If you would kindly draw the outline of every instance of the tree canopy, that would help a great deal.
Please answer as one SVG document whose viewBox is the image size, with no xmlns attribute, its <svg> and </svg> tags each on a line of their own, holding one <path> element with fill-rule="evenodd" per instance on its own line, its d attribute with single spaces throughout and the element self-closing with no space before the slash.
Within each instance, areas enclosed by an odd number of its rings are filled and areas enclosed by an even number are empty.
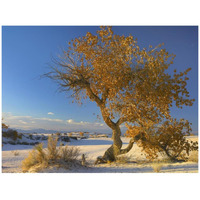
<svg viewBox="0 0 200 200">
<path fill-rule="evenodd" d="M 172 102 L 175 101 L 177 107 L 182 107 L 182 105 L 191 105 L 194 100 L 188 99 L 189 93 L 186 88 L 186 81 L 189 78 L 185 76 L 189 72 L 191 67 L 184 72 L 176 73 L 172 76 L 165 72 L 173 62 L 175 55 L 169 53 L 160 45 L 154 48 L 151 46 L 141 49 L 137 44 L 137 40 L 132 36 L 124 36 L 114 35 L 111 27 L 102 27 L 95 36 L 88 32 L 85 36 L 75 39 L 70 42 L 67 51 L 64 50 L 63 53 L 56 62 L 57 65 L 53 67 L 53 71 L 49 75 L 58 81 L 62 89 L 73 91 L 72 97 L 78 100 L 89 97 L 91 101 L 96 101 L 99 106 L 103 102 L 106 106 L 109 117 L 114 118 L 114 114 L 119 113 L 121 118 L 126 118 L 122 121 L 134 121 L 142 116 L 156 119 L 160 116 L 164 117 L 168 117 L 170 113 L 169 109 L 172 105 Z"/>
<path fill-rule="evenodd" d="M 74 39 L 68 43 L 68 47 L 60 56 L 55 62 L 47 76 L 57 81 L 63 91 L 72 91 L 72 97 L 79 102 L 88 97 L 91 101 L 95 101 L 100 108 L 104 122 L 113 130 L 114 140 L 114 147 L 117 140 L 116 145 L 120 149 L 122 143 L 119 138 L 121 134 L 119 126 L 124 122 L 141 124 L 145 120 L 149 120 L 155 123 L 159 123 L 165 118 L 170 120 L 170 109 L 174 102 L 177 107 L 182 108 L 183 105 L 192 106 L 194 99 L 189 99 L 189 93 L 186 87 L 188 78 L 186 75 L 192 68 L 188 68 L 186 71 L 177 73 L 175 69 L 173 76 L 166 72 L 172 63 L 176 55 L 168 53 L 162 44 L 155 47 L 150 46 L 147 48 L 140 48 L 137 43 L 137 39 L 131 35 L 127 36 L 114 34 L 111 27 L 101 27 L 94 36 L 90 31 L 84 36 Z"/>
</svg>

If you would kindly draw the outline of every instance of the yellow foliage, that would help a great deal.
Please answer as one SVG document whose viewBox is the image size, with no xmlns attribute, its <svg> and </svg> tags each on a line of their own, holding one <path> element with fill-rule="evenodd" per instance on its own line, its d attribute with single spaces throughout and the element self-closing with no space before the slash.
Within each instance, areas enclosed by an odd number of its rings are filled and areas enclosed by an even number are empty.
<svg viewBox="0 0 200 200">
<path fill-rule="evenodd" d="M 138 125 L 131 126 L 131 125 L 127 126 L 128 128 L 126 135 L 129 137 L 136 137 L 134 136 L 141 132 L 145 133 L 145 139 L 142 139 L 137 142 L 137 145 L 143 148 L 143 152 L 144 150 L 148 159 L 153 160 L 158 157 L 158 153 L 163 153 L 168 156 L 171 160 L 181 160 L 179 159 L 187 160 L 190 152 L 198 150 L 198 142 L 195 142 L 187 140 L 186 136 L 189 136 L 191 131 L 190 123 L 186 120 L 182 119 L 179 122 L 175 119 L 172 119 L 165 121 L 161 124 L 157 125 L 147 121 L 145 123 L 141 123 Z"/>
<path fill-rule="evenodd" d="M 175 55 L 168 53 L 161 43 L 155 47 L 149 46 L 149 48 L 140 48 L 137 43 L 137 39 L 131 35 L 127 36 L 114 34 L 111 27 L 106 27 L 102 26 L 95 35 L 89 32 L 84 36 L 76 38 L 69 42 L 69 47 L 58 59 L 48 76 L 49 77 L 56 80 L 64 91 L 72 91 L 72 97 L 81 104 L 84 99 L 88 98 L 92 101 L 95 101 L 100 108 L 104 120 L 107 125 L 112 128 L 115 124 L 112 120 L 118 118 L 118 125 L 127 122 L 134 123 L 139 120 L 148 119 L 158 124 L 164 118 L 170 119 L 170 109 L 174 101 L 177 107 L 182 108 L 183 105 L 192 106 L 194 99 L 189 99 L 189 93 L 186 88 L 187 74 L 190 70 L 190 68 L 183 72 L 177 73 L 175 70 L 173 76 L 169 75 L 166 71 L 173 62 Z"/>
</svg>

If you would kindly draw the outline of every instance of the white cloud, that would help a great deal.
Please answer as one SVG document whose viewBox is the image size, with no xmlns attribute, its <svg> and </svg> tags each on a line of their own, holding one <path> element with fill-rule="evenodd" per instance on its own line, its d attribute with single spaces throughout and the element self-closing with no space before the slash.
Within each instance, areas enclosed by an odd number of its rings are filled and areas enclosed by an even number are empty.
<svg viewBox="0 0 200 200">
<path fill-rule="evenodd" d="M 104 123 L 94 122 L 81 121 L 77 121 L 73 119 L 69 119 L 65 120 L 61 119 L 55 119 L 44 117 L 38 118 L 30 116 L 20 116 L 14 115 L 11 113 L 3 113 L 4 123 L 10 126 L 10 128 L 15 128 L 27 130 L 32 129 L 42 129 L 60 131 L 87 131 L 94 132 L 111 133 L 111 131 L 108 126 Z"/>
<path fill-rule="evenodd" d="M 68 121 L 67 119 L 67 123 L 72 124 L 73 122 L 72 118 L 71 120 L 70 118 Z"/>
<path fill-rule="evenodd" d="M 78 125 L 82 125 L 91 124 L 89 122 L 79 121 L 81 122 L 76 122 L 72 119 L 68 119 L 70 120 L 67 120 L 67 124 Z"/>
<path fill-rule="evenodd" d="M 55 115 L 53 114 L 55 113 L 51 112 L 46 113 L 49 115 Z"/>
<path fill-rule="evenodd" d="M 33 119 L 45 121 L 56 122 L 62 122 L 64 121 L 60 119 L 56 119 L 46 118 L 35 118 Z"/>
<path fill-rule="evenodd" d="M 22 124 L 26 124 L 28 123 L 22 120 L 20 120 L 18 121 Z"/>
</svg>

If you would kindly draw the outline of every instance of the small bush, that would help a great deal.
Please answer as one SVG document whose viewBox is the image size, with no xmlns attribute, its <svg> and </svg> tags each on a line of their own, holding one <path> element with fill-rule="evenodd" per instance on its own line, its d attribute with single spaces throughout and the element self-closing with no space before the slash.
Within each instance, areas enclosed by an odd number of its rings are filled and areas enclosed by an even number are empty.
<svg viewBox="0 0 200 200">
<path fill-rule="evenodd" d="M 21 134 L 17 134 L 19 133 L 15 130 L 11 129 L 7 130 L 9 131 L 3 132 L 2 136 L 3 134 L 3 137 L 10 138 L 15 141 L 19 138 L 20 140 L 22 138 Z"/>
<path fill-rule="evenodd" d="M 44 162 L 45 161 L 46 162 L 48 160 L 47 155 L 44 149 L 43 148 L 43 144 L 41 143 L 35 146 L 36 153 L 37 152 L 36 156 L 36 160 L 40 163 Z"/>
<path fill-rule="evenodd" d="M 61 133 L 57 132 L 56 135 L 57 137 L 61 136 Z"/>
<path fill-rule="evenodd" d="M 72 137 L 72 133 L 68 133 L 68 136 L 71 137 Z"/>
<path fill-rule="evenodd" d="M 15 155 L 13 156 L 18 156 L 19 154 L 19 152 L 17 151 L 10 151 Z"/>
<path fill-rule="evenodd" d="M 161 169 L 163 166 L 163 164 L 161 163 L 156 163 L 156 162 L 152 164 L 152 169 L 153 167 L 154 172 L 159 173 Z"/>
<path fill-rule="evenodd" d="M 28 157 L 22 161 L 22 171 L 25 172 L 26 172 L 32 167 L 39 163 L 36 157 L 37 153 L 35 149 L 33 149 L 30 153 L 29 151 Z"/>
<path fill-rule="evenodd" d="M 33 140 L 33 135 L 31 134 L 29 134 L 29 139 Z"/>
<path fill-rule="evenodd" d="M 58 149 L 55 147 L 57 147 L 58 137 L 56 137 L 50 136 L 48 139 L 47 151 L 48 153 L 48 159 L 54 161 L 58 156 Z"/>
<path fill-rule="evenodd" d="M 60 150 L 60 159 L 65 161 L 66 162 L 71 162 L 77 160 L 78 156 L 80 155 L 80 151 L 77 147 L 73 147 L 65 146 L 66 147 L 62 147 Z"/>
<path fill-rule="evenodd" d="M 27 142 L 21 142 L 22 145 L 29 145 L 29 143 Z"/>
<path fill-rule="evenodd" d="M 79 134 L 82 138 L 84 136 L 84 132 L 79 132 Z"/>
<path fill-rule="evenodd" d="M 39 144 L 35 146 L 33 150 L 31 151 L 26 159 L 22 161 L 22 172 L 26 172 L 32 169 L 30 168 L 35 168 L 35 171 L 38 171 L 51 165 L 54 165 L 66 168 L 70 168 L 70 167 L 78 165 L 81 166 L 81 161 L 80 163 L 77 159 L 78 157 L 80 152 L 78 148 L 76 147 L 70 147 L 66 146 L 62 147 L 57 147 L 57 137 L 49 136 L 48 141 L 47 149 L 43 149 L 43 144 Z"/>
<path fill-rule="evenodd" d="M 4 123 L 2 123 L 2 129 L 8 129 L 9 126 Z"/>
<path fill-rule="evenodd" d="M 7 143 L 12 145 L 16 145 L 16 143 L 11 141 L 8 141 Z"/>
</svg>

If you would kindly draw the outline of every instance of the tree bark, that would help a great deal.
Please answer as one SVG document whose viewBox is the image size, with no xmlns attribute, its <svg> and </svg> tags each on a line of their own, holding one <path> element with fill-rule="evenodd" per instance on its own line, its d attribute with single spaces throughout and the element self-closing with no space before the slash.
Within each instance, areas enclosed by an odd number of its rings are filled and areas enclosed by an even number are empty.
<svg viewBox="0 0 200 200">
<path fill-rule="evenodd" d="M 103 156 L 98 157 L 95 163 L 96 164 L 111 162 L 115 161 L 117 157 L 118 156 L 122 154 L 128 153 L 132 148 L 135 141 L 135 139 L 131 139 L 128 146 L 124 149 L 120 149 L 122 148 L 121 131 L 119 125 L 115 125 L 115 128 L 111 129 L 113 130 L 112 136 L 113 140 L 113 144 L 106 150 Z"/>
</svg>

